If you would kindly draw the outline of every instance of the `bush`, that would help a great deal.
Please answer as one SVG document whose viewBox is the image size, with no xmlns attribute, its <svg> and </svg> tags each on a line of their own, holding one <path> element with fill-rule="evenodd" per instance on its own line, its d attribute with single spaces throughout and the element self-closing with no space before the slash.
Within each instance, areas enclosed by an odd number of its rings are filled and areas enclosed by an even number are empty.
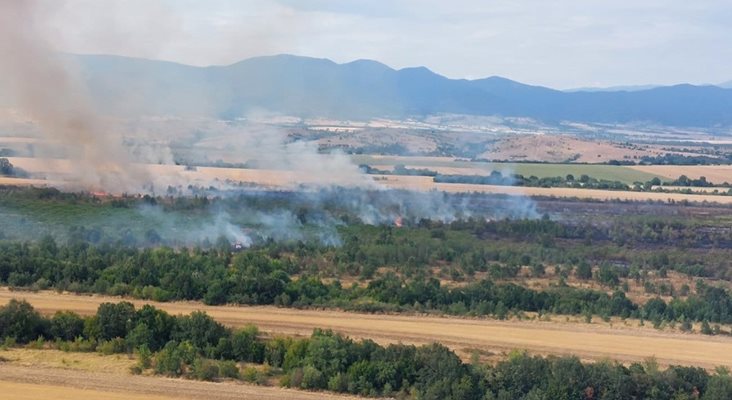
<svg viewBox="0 0 732 400">
<path fill-rule="evenodd" d="M 70 345 L 70 351 L 75 352 L 92 352 L 96 350 L 97 344 L 96 340 L 89 339 L 85 339 L 82 337 L 77 337 Z"/>
<path fill-rule="evenodd" d="M 208 381 L 212 381 L 216 380 L 219 376 L 220 372 L 218 364 L 210 360 L 199 357 L 193 362 L 191 373 L 194 378 L 199 380 Z"/>
<path fill-rule="evenodd" d="M 239 369 L 237 365 L 234 361 L 219 361 L 219 368 L 220 376 L 226 378 L 240 379 L 240 373 Z"/>
<path fill-rule="evenodd" d="M 322 372 L 316 368 L 307 364 L 302 371 L 302 379 L 300 387 L 304 389 L 321 389 L 325 388 L 325 378 Z"/>
<path fill-rule="evenodd" d="M 255 383 L 258 379 L 259 373 L 255 367 L 248 367 L 243 370 L 242 375 L 242 379 L 247 382 L 251 383 Z"/>
<path fill-rule="evenodd" d="M 100 342 L 97 346 L 97 351 L 105 355 L 108 355 L 126 352 L 127 348 L 126 344 L 124 339 L 120 338 L 115 338 L 110 340 Z"/>
<path fill-rule="evenodd" d="M 261 363 L 264 361 L 264 344 L 259 341 L 257 337 L 259 333 L 258 328 L 252 325 L 248 326 L 235 332 L 232 337 L 231 341 L 232 345 L 232 354 L 236 360 L 248 362 Z"/>
<path fill-rule="evenodd" d="M 145 343 L 138 348 L 138 365 L 142 370 L 149 369 L 152 365 L 152 354 L 149 348 Z"/>
<path fill-rule="evenodd" d="M 154 366 L 156 373 L 171 376 L 180 376 L 184 374 L 187 366 L 193 363 L 197 356 L 194 348 L 190 342 L 183 342 L 179 344 L 174 341 L 170 341 L 165 346 L 157 355 L 155 359 Z"/>
</svg>

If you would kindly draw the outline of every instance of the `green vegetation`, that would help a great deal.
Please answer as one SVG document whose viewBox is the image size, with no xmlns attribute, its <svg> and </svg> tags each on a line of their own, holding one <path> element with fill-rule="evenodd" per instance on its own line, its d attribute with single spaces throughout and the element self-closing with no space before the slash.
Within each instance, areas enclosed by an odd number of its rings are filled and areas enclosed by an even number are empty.
<svg viewBox="0 0 732 400">
<path fill-rule="evenodd" d="M 491 220 L 474 218 L 445 223 L 405 217 L 402 228 L 366 225 L 337 202 L 324 202 L 314 207 L 308 202 L 298 203 L 286 196 L 220 200 L 204 198 L 124 198 L 102 201 L 93 197 L 45 189 L 0 192 L 0 204 L 11 217 L 27 222 L 0 226 L 0 284 L 19 287 L 130 296 L 158 300 L 202 300 L 209 304 L 267 304 L 296 307 L 328 307 L 371 312 L 429 312 L 503 318 L 528 312 L 646 318 L 661 327 L 661 322 L 706 321 L 717 334 L 716 324 L 732 322 L 729 287 L 695 282 L 690 277 L 732 279 L 732 230 L 722 209 L 703 217 L 643 216 L 619 212 L 618 216 L 595 216 L 588 222 L 579 222 L 571 212 L 563 220 Z M 278 203 L 295 210 L 303 232 L 315 228 L 307 223 L 322 224 L 324 211 L 338 215 L 339 227 L 325 232 L 335 238 L 328 242 L 299 235 L 285 240 L 259 240 L 253 247 L 239 251 L 224 237 L 189 247 L 177 243 L 180 232 L 195 234 L 213 208 L 228 210 L 245 218 L 249 210 L 270 209 Z M 543 288 L 523 288 L 515 278 L 523 270 L 541 278 L 549 266 L 554 271 L 552 281 Z M 28 225 L 32 214 L 54 235 L 39 235 L 34 242 L 12 239 Z M 168 215 L 185 214 L 190 216 L 167 226 L 137 211 L 141 206 L 145 211 L 154 204 Z M 673 297 L 670 301 L 655 299 L 642 306 L 626 296 L 629 282 L 642 286 L 648 299 L 660 295 Z M 655 280 L 673 270 L 688 276 L 689 282 L 683 288 Z M 575 283 L 592 280 L 603 286 L 601 290 L 582 289 Z M 65 232 L 50 230 L 51 222 L 71 225 Z M 92 216 L 106 215 L 95 222 Z"/>
<path fill-rule="evenodd" d="M 651 203 L 610 204 L 606 213 L 597 213 L 598 204 L 548 203 L 555 208 L 571 207 L 555 220 L 546 217 L 534 220 L 487 219 L 479 214 L 447 223 L 405 215 L 398 226 L 364 224 L 356 213 L 329 197 L 313 205 L 312 199 L 278 194 L 223 199 L 158 197 L 102 199 L 54 190 L 12 190 L 0 192 L 1 211 L 19 223 L 0 226 L 0 284 L 16 287 L 118 295 L 157 300 L 201 300 L 208 304 L 247 304 L 348 309 L 366 312 L 423 312 L 500 318 L 522 317 L 527 313 L 609 317 L 638 318 L 657 326 L 674 325 L 685 331 L 699 328 L 704 335 L 729 334 L 724 324 L 732 323 L 732 296 L 727 282 L 732 278 L 732 231 L 726 209 L 655 205 Z M 65 311 L 48 318 L 39 315 L 26 303 L 14 301 L 0 309 L 0 339 L 41 347 L 50 345 L 68 351 L 137 352 L 139 362 L 134 371 L 207 380 L 236 379 L 262 384 L 276 380 L 289 387 L 377 396 L 432 399 L 539 399 L 578 398 L 727 399 L 730 394 L 730 377 L 723 372 L 711 375 L 697 368 L 673 367 L 661 372 L 653 362 L 625 366 L 610 362 L 584 364 L 572 357 L 536 357 L 520 352 L 494 365 L 466 364 L 445 346 L 380 346 L 370 341 L 355 341 L 328 331 L 315 331 L 309 339 L 263 336 L 254 326 L 232 331 L 202 313 L 174 317 L 148 306 L 136 310 L 130 303 L 101 304 L 95 316 L 86 318 Z M 315 230 L 327 220 L 337 222 L 330 232 L 338 241 L 328 242 L 307 236 L 256 240 L 251 248 L 236 249 L 226 237 L 189 246 L 176 242 L 181 225 L 196 232 L 216 209 L 246 218 L 260 210 L 289 209 L 303 231 Z M 51 229 L 32 240 L 16 239 L 31 215 L 43 227 L 70 225 L 65 231 Z M 179 225 L 164 227 L 154 215 L 141 212 L 188 216 Z M 646 303 L 627 295 L 629 282 L 646 291 Z M 689 282 L 680 287 L 666 283 L 671 270 L 684 275 Z M 540 287 L 522 286 L 522 277 L 548 281 Z M 478 198 L 485 209 L 494 206 L 484 197 Z M 695 278 L 719 278 L 719 284 Z M 143 226 L 124 230 L 131 222 Z M 456 202 L 475 200 L 465 196 Z M 595 289 L 581 288 L 593 282 Z"/>
<path fill-rule="evenodd" d="M 532 312 L 580 315 L 590 314 L 676 321 L 732 322 L 732 297 L 727 289 L 697 283 L 694 292 L 667 302 L 656 298 L 641 307 L 627 299 L 620 285 L 620 278 L 641 281 L 649 269 L 661 273 L 671 268 L 689 274 L 730 278 L 729 250 L 705 248 L 710 243 L 730 245 L 729 232 L 721 231 L 715 236 L 707 232 L 701 235 L 690 226 L 657 222 L 627 223 L 610 227 L 564 225 L 547 220 L 529 221 L 491 221 L 468 220 L 447 225 L 423 220 L 419 226 L 399 229 L 353 224 L 340 230 L 345 240 L 340 248 L 301 242 L 279 243 L 272 242 L 234 254 L 229 241 L 221 240 L 211 248 L 174 249 L 170 248 L 141 249 L 115 244 L 91 245 L 75 238 L 67 245 L 58 245 L 52 237 L 46 237 L 36 243 L 0 243 L 0 282 L 13 286 L 125 295 L 158 300 L 202 300 L 209 304 L 268 304 L 299 307 L 322 306 L 364 311 L 434 311 L 452 314 L 489 315 L 505 318 L 507 313 Z M 532 266 L 538 272 L 545 265 L 566 265 L 565 276 L 573 272 L 579 280 L 593 278 L 606 287 L 607 291 L 579 289 L 560 282 L 543 290 L 530 289 L 501 281 L 515 277 L 522 266 Z M 338 278 L 358 277 L 363 283 L 343 287 Z M 673 290 L 649 287 L 648 291 L 674 295 Z M 440 282 L 439 278 L 470 283 L 456 286 Z M 684 243 L 685 250 L 671 250 L 678 243 Z M 597 272 L 593 274 L 588 260 L 597 265 Z M 436 276 L 433 265 L 441 269 Z"/>
<path fill-rule="evenodd" d="M 51 318 L 44 318 L 27 303 L 14 300 L 0 308 L 0 336 L 7 343 L 32 343 L 35 348 L 43 347 L 46 339 L 53 346 L 66 351 L 97 351 L 105 354 L 138 352 L 138 364 L 131 370 L 137 374 L 149 369 L 155 374 L 201 380 L 238 379 L 265 385 L 268 377 L 278 377 L 282 386 L 311 390 L 325 390 L 369 396 L 391 396 L 401 399 L 574 399 L 684 399 L 723 400 L 732 397 L 732 378 L 724 368 L 713 375 L 701 368 L 674 366 L 662 371 L 653 360 L 628 366 L 607 361 L 587 365 L 575 357 L 540 357 L 517 351 L 495 365 L 465 364 L 454 352 L 439 344 L 416 346 L 399 344 L 383 346 L 369 340 L 356 341 L 329 331 L 317 330 L 307 339 L 280 337 L 264 338 L 253 325 L 237 331 L 228 329 L 201 312 L 183 316 L 172 316 L 149 305 L 137 310 L 129 303 L 101 304 L 95 316 L 84 318 L 72 313 L 58 313 Z M 238 366 L 242 362 L 265 365 L 259 368 Z"/>
<path fill-rule="evenodd" d="M 612 181 L 618 181 L 626 184 L 631 185 L 635 182 L 646 182 L 658 176 L 622 166 L 591 164 L 554 164 L 536 163 L 494 163 L 491 168 L 503 171 L 508 171 L 526 176 L 536 176 L 540 178 L 563 177 L 570 174 L 578 178 L 583 175 L 587 175 L 599 180 Z"/>
</svg>

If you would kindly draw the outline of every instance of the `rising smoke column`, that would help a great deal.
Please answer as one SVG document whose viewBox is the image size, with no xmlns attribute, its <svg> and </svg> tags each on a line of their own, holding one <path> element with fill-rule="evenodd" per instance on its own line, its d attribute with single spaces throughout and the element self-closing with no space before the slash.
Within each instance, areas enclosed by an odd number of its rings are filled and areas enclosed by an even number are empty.
<svg viewBox="0 0 732 400">
<path fill-rule="evenodd" d="M 54 5 L 33 0 L 2 0 L 0 4 L 0 73 L 7 82 L 5 90 L 10 92 L 11 101 L 36 122 L 47 140 L 60 142 L 67 148 L 68 156 L 72 161 L 72 188 L 79 189 L 113 191 L 142 191 L 149 180 L 146 172 L 141 168 L 132 164 L 119 136 L 95 112 L 84 86 L 49 44 L 42 32 L 44 17 Z"/>
</svg>

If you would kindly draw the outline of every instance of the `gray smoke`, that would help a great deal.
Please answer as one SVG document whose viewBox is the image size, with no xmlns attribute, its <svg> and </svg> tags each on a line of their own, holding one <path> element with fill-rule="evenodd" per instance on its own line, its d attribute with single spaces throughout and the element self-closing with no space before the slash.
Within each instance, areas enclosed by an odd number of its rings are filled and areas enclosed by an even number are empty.
<svg viewBox="0 0 732 400">
<path fill-rule="evenodd" d="M 53 50 L 40 32 L 46 10 L 38 2 L 9 0 L 0 2 L 0 59 L 0 72 L 5 78 L 5 86 L 21 110 L 36 121 L 46 139 L 63 143 L 69 150 L 68 156 L 73 162 L 74 181 L 72 186 L 95 190 L 141 190 L 150 181 L 147 172 L 131 163 L 114 129 L 97 116 L 83 85 Z"/>
<path fill-rule="evenodd" d="M 110 107 L 122 107 L 146 91 L 143 82 L 130 93 L 131 99 L 117 99 L 100 107 L 92 101 L 87 85 L 69 58 L 60 56 L 49 43 L 44 25 L 57 2 L 5 0 L 0 3 L 0 84 L 24 114 L 35 122 L 46 143 L 63 147 L 62 155 L 70 161 L 70 170 L 54 176 L 53 166 L 46 169 L 45 177 L 63 179 L 71 190 L 164 194 L 169 186 L 182 188 L 175 193 L 190 194 L 191 185 L 235 192 L 236 186 L 212 174 L 156 169 L 143 164 L 171 164 L 176 160 L 171 145 L 199 133 L 202 139 L 191 146 L 194 154 L 201 141 L 206 147 L 204 153 L 225 152 L 238 162 L 252 164 L 258 169 L 235 171 L 246 178 L 246 174 L 259 174 L 274 185 L 300 193 L 303 203 L 315 209 L 335 204 L 369 224 L 393 224 L 402 217 L 414 220 L 425 218 L 447 222 L 474 216 L 471 204 L 447 200 L 446 195 L 438 192 L 419 193 L 403 191 L 383 190 L 353 164 L 350 158 L 340 153 L 322 154 L 315 143 L 292 140 L 282 128 L 260 123 L 221 121 L 203 118 L 138 117 L 125 120 L 106 114 Z M 341 222 L 332 215 L 325 213 L 304 223 L 291 209 L 266 209 L 212 210 L 195 218 L 164 212 L 159 206 L 138 208 L 129 216 L 155 227 L 154 231 L 175 243 L 187 244 L 224 237 L 248 246 L 258 240 L 308 240 L 308 227 L 315 227 L 315 236 L 323 243 L 336 245 L 341 242 L 336 229 Z M 535 213 L 529 200 L 517 198 L 494 215 L 532 218 Z M 131 221 L 109 221 L 110 225 L 123 227 Z M 360 188 L 369 190 L 344 190 L 340 188 Z M 269 178 L 266 171 L 276 171 Z"/>
</svg>

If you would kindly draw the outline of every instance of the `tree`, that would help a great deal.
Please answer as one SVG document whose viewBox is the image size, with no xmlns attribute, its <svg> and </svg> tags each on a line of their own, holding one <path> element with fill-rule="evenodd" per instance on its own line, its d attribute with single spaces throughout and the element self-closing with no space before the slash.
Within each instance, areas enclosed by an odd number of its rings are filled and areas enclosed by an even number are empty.
<svg viewBox="0 0 732 400">
<path fill-rule="evenodd" d="M 582 279 L 584 280 L 591 279 L 592 277 L 592 270 L 591 266 L 587 261 L 583 260 L 579 263 L 579 264 L 576 269 L 576 275 L 578 279 Z"/>
<path fill-rule="evenodd" d="M 84 327 L 84 320 L 78 314 L 68 311 L 58 311 L 52 318 L 50 324 L 50 334 L 55 338 L 59 338 L 66 341 L 71 341 L 83 335 Z"/>
<path fill-rule="evenodd" d="M 195 311 L 189 315 L 178 318 L 178 322 L 173 335 L 173 339 L 183 341 L 187 340 L 200 350 L 205 350 L 209 348 L 214 348 L 218 343 L 220 339 L 225 337 L 229 334 L 226 328 L 205 313 L 200 311 Z"/>
<path fill-rule="evenodd" d="M 150 345 L 153 341 L 153 333 L 144 322 L 140 322 L 131 330 L 130 330 L 125 339 L 127 348 L 130 349 L 140 348 L 140 347 L 144 346 L 149 348 Z"/>
<path fill-rule="evenodd" d="M 0 158 L 0 175 L 10 176 L 14 175 L 14 167 L 7 158 Z"/>
<path fill-rule="evenodd" d="M 260 333 L 255 325 L 250 325 L 242 329 L 235 331 L 231 339 L 232 345 L 232 355 L 236 360 L 249 362 L 260 363 L 264 361 L 264 344 L 259 341 L 257 336 Z"/>
<path fill-rule="evenodd" d="M 49 328 L 49 322 L 40 315 L 28 302 L 11 299 L 8 304 L 0 308 L 0 338 L 9 337 L 14 339 L 20 343 L 27 343 L 40 337 L 45 336 Z"/>
<path fill-rule="evenodd" d="M 728 375 L 719 375 L 712 376 L 709 380 L 706 391 L 702 397 L 702 400 L 727 400 L 732 399 L 732 377 Z"/>
<path fill-rule="evenodd" d="M 136 320 L 138 325 L 143 324 L 150 330 L 150 339 L 148 345 L 152 351 L 156 351 L 163 347 L 171 338 L 176 324 L 176 319 L 167 313 L 150 305 L 144 305 L 136 314 Z"/>
<path fill-rule="evenodd" d="M 107 340 L 115 338 L 122 338 L 126 337 L 128 332 L 134 325 L 136 315 L 134 305 L 128 302 L 121 302 L 116 304 L 110 303 L 103 303 L 98 307 L 97 314 L 97 322 L 99 329 L 100 339 Z"/>
</svg>

